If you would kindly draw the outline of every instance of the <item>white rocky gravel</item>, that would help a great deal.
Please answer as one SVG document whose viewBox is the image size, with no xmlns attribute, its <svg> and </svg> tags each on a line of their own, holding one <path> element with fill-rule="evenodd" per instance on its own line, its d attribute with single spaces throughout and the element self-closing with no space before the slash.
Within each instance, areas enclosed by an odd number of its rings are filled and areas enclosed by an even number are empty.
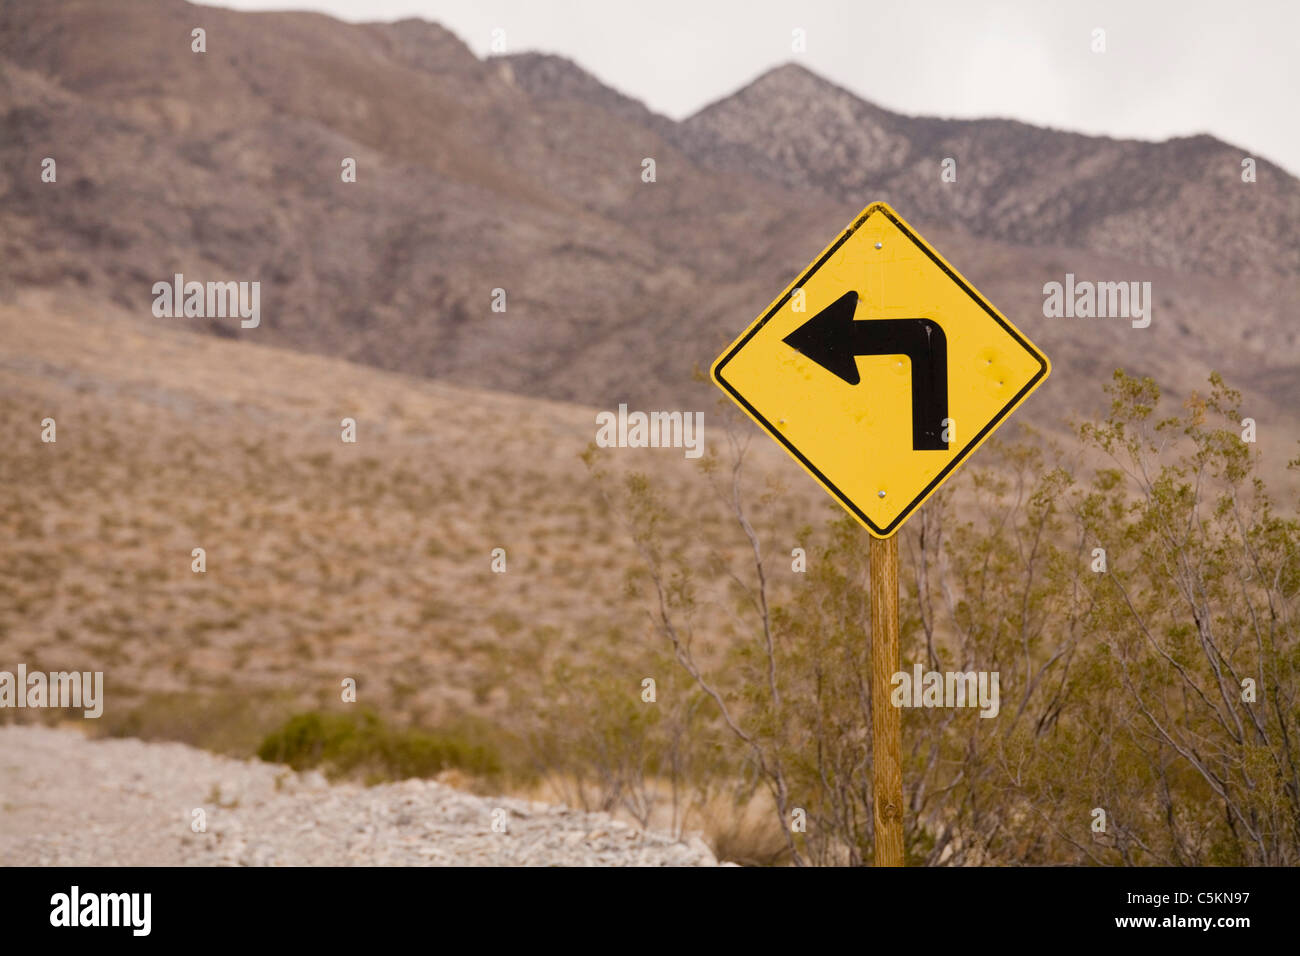
<svg viewBox="0 0 1300 956">
<path fill-rule="evenodd" d="M 0 725 L 0 865 L 241 865 L 678 866 L 717 865 L 714 856 L 698 836 L 682 843 L 662 833 L 644 832 L 608 816 L 512 798 L 475 796 L 431 780 L 419 780 L 369 787 L 348 783 L 330 784 L 319 772 L 297 773 L 283 766 L 227 758 L 180 744 L 133 740 L 89 740 L 76 730 Z M 193 811 L 203 808 L 207 832 L 192 831 Z M 493 832 L 494 816 L 505 821 L 505 832 Z"/>
</svg>

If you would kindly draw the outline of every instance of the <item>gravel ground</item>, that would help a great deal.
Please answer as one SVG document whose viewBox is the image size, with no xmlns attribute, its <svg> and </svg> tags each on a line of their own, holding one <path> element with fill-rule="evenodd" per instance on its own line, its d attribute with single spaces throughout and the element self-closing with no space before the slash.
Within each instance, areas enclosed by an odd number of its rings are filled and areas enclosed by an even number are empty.
<svg viewBox="0 0 1300 956">
<path fill-rule="evenodd" d="M 227 758 L 179 744 L 132 740 L 89 740 L 76 731 L 0 725 L 0 865 L 365 865 L 538 866 L 717 865 L 712 853 L 698 837 L 682 844 L 663 834 L 640 831 L 609 816 L 516 799 L 478 797 L 432 781 L 414 780 L 372 787 L 330 783 L 318 772 L 298 774 L 282 766 Z M 192 825 L 197 807 L 206 813 L 206 832 L 194 832 Z M 504 820 L 506 832 L 494 832 L 493 819 Z"/>
</svg>

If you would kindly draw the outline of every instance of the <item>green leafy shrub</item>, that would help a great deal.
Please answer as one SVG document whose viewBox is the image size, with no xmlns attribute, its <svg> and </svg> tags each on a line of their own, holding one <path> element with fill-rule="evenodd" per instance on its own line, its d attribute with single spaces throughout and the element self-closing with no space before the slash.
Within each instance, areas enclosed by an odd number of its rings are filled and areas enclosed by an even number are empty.
<svg viewBox="0 0 1300 956">
<path fill-rule="evenodd" d="M 372 712 L 364 711 L 356 715 L 314 711 L 297 714 L 263 740 L 257 752 L 263 761 L 286 764 L 298 771 L 318 767 L 331 777 L 359 775 L 370 783 L 419 777 L 431 777 L 446 769 L 455 768 L 477 776 L 493 776 L 501 772 L 501 760 L 494 747 L 448 734 L 436 734 L 416 729 L 393 729 Z"/>
</svg>

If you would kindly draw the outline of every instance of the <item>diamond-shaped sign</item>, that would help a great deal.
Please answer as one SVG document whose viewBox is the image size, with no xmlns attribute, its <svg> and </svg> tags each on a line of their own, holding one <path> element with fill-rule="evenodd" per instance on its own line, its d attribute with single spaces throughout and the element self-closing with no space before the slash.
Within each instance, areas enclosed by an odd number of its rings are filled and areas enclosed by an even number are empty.
<svg viewBox="0 0 1300 956">
<path fill-rule="evenodd" d="M 712 378 L 876 537 L 889 537 L 1050 373 L 1050 361 L 886 204 L 871 204 L 713 364 Z"/>
</svg>

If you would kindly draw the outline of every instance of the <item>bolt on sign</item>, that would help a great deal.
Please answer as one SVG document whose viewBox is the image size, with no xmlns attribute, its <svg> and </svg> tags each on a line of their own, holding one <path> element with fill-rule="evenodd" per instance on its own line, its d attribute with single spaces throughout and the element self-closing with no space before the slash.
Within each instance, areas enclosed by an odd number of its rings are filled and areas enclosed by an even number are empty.
<svg viewBox="0 0 1300 956">
<path fill-rule="evenodd" d="M 870 204 L 713 364 L 712 378 L 877 538 L 888 538 L 1050 374 L 1049 359 L 884 202 Z"/>
</svg>

